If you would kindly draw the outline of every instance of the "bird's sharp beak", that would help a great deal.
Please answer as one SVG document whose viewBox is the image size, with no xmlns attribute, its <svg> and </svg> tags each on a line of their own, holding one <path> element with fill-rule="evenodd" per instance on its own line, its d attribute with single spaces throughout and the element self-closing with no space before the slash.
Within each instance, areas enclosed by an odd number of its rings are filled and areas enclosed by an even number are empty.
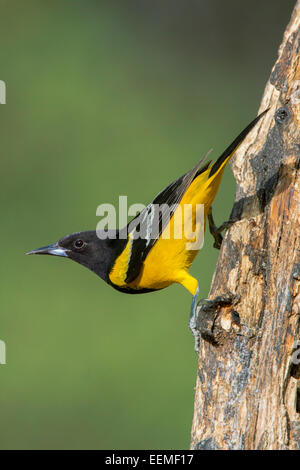
<svg viewBox="0 0 300 470">
<path fill-rule="evenodd" d="M 50 245 L 33 250 L 26 253 L 28 255 L 36 254 L 51 255 L 68 257 L 68 252 L 69 251 L 64 248 L 59 246 L 58 243 L 55 243 Z"/>
</svg>

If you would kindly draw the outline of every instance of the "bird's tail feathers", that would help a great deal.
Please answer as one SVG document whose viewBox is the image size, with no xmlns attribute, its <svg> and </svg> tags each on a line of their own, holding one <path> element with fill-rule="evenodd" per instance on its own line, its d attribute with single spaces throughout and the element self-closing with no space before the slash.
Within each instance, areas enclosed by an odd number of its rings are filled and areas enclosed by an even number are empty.
<svg viewBox="0 0 300 470">
<path fill-rule="evenodd" d="M 208 177 L 209 179 L 222 169 L 243 141 L 248 134 L 253 128 L 256 124 L 265 114 L 269 109 L 268 108 L 254 119 L 238 136 L 229 146 L 211 167 Z"/>
</svg>

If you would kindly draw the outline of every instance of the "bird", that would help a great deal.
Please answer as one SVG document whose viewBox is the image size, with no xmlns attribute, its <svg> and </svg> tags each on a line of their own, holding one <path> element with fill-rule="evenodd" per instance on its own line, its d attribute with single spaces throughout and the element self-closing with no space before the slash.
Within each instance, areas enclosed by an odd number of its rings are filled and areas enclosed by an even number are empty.
<svg viewBox="0 0 300 470">
<path fill-rule="evenodd" d="M 126 227 L 114 230 L 104 230 L 100 233 L 96 229 L 68 234 L 54 243 L 28 252 L 29 255 L 54 255 L 72 260 L 88 268 L 116 290 L 129 294 L 141 294 L 157 291 L 176 283 L 186 288 L 192 296 L 192 301 L 189 319 L 189 326 L 195 338 L 195 349 L 197 350 L 199 342 L 199 334 L 197 330 L 197 300 L 199 292 L 199 281 L 188 272 L 199 250 L 199 246 L 189 248 L 189 243 L 195 240 L 201 231 L 205 231 L 207 217 L 209 221 L 210 230 L 216 241 L 215 246 L 220 248 L 220 232 L 231 225 L 232 221 L 226 222 L 218 229 L 214 225 L 211 206 L 218 191 L 226 164 L 249 133 L 268 110 L 267 109 L 259 115 L 239 134 L 214 163 L 210 161 L 203 163 L 207 155 L 203 158 L 189 171 L 164 188 Z M 197 218 L 197 207 L 202 207 L 202 217 Z M 184 230 L 186 221 L 190 221 L 190 229 Z M 185 210 L 187 206 L 191 209 L 186 216 Z"/>
</svg>

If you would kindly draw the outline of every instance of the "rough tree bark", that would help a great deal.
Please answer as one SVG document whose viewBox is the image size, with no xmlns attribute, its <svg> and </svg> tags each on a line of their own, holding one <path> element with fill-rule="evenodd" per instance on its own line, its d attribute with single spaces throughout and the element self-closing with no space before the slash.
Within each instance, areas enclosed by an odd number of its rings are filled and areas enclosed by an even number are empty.
<svg viewBox="0 0 300 470">
<path fill-rule="evenodd" d="M 263 96 L 260 112 L 270 106 L 270 110 L 255 128 L 233 158 L 232 167 L 237 183 L 236 199 L 231 216 L 239 220 L 226 232 L 212 283 L 209 299 L 216 299 L 199 308 L 198 326 L 201 332 L 191 445 L 191 449 L 300 449 L 300 364 L 300 340 L 299 328 L 300 310 L 300 235 L 300 188 L 299 179 L 300 169 L 300 0 L 298 0 L 280 47 L 278 60 L 273 68 Z"/>
</svg>

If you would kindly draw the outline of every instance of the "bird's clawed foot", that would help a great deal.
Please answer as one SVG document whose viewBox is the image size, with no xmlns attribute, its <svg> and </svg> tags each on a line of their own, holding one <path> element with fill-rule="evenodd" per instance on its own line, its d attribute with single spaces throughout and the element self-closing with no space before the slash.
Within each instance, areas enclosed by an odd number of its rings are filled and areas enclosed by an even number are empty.
<svg viewBox="0 0 300 470">
<path fill-rule="evenodd" d="M 218 249 L 220 249 L 223 240 L 223 236 L 221 234 L 223 231 L 231 227 L 237 220 L 235 219 L 231 219 L 224 222 L 221 226 L 217 227 L 215 224 L 212 213 L 212 209 L 210 206 L 207 217 L 208 217 L 209 227 L 210 232 L 214 238 L 215 241 L 213 246 Z"/>
<path fill-rule="evenodd" d="M 226 294 L 220 295 L 210 300 L 204 299 L 198 303 L 196 311 L 196 319 L 197 317 L 196 327 L 199 337 L 201 337 L 212 344 L 217 344 L 216 340 L 214 336 L 214 330 L 215 322 L 217 318 L 220 308 L 227 306 L 232 305 L 236 298 L 230 293 Z"/>
<path fill-rule="evenodd" d="M 189 327 L 194 337 L 195 345 L 194 349 L 197 354 L 199 352 L 200 340 L 202 338 L 214 345 L 218 345 L 214 333 L 214 328 L 218 313 L 222 307 L 232 305 L 236 298 L 230 293 L 224 295 L 220 295 L 211 300 L 207 299 L 200 299 L 196 305 L 196 296 L 194 296 L 190 316 Z"/>
</svg>

